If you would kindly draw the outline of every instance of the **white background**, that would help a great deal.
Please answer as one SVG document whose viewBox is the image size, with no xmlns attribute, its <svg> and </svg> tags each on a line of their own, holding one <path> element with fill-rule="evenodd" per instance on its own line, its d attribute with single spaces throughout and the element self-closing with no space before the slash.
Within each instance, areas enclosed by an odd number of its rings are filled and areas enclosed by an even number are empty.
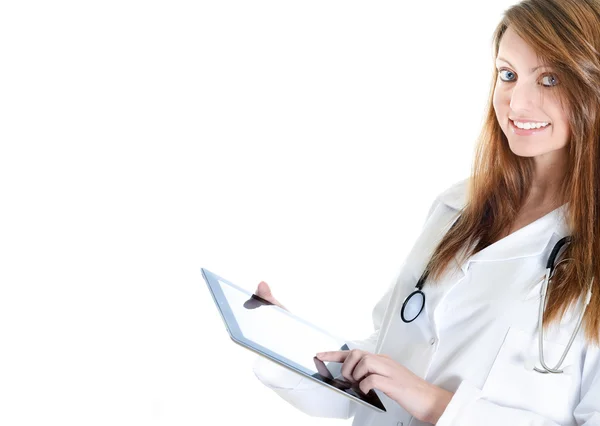
<svg viewBox="0 0 600 426">
<path fill-rule="evenodd" d="M 493 69 L 491 35 L 509 1 L 356 2 L 352 1 L 116 1 L 2 2 L 0 16 L 0 425 L 334 425 L 350 421 L 310 418 L 286 403 L 257 380 L 251 370 L 254 354 L 231 342 L 199 271 L 202 266 L 251 291 L 261 279 L 270 283 L 276 296 L 295 313 L 341 336 L 361 339 L 372 332 L 371 309 L 388 286 L 417 237 L 431 203 L 439 192 L 470 174 L 475 141 L 479 133 Z"/>
</svg>

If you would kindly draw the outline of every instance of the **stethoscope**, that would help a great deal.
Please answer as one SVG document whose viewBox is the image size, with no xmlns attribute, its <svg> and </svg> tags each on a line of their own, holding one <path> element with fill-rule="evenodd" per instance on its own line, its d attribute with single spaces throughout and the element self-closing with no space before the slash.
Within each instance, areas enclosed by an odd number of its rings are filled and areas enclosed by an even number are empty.
<svg viewBox="0 0 600 426">
<path fill-rule="evenodd" d="M 538 319 L 539 339 L 539 360 L 543 370 L 534 366 L 532 369 L 540 373 L 564 373 L 560 367 L 564 361 L 581 326 L 584 315 L 591 298 L 592 292 L 593 277 L 590 283 L 583 308 L 581 312 L 575 329 L 563 353 L 556 366 L 553 368 L 548 367 L 544 361 L 543 340 L 543 316 L 546 300 L 546 294 L 549 282 L 553 275 L 556 266 L 562 262 L 570 259 L 564 259 L 560 261 L 555 266 L 555 261 L 561 248 L 567 243 L 571 242 L 571 237 L 567 236 L 559 240 L 555 245 L 551 253 L 547 262 L 545 275 L 541 290 L 541 296 Z M 428 275 L 428 269 L 426 268 L 419 280 L 414 291 L 406 297 L 402 306 L 400 313 L 402 319 L 405 323 L 409 323 L 415 320 L 420 314 L 424 308 L 425 304 L 425 295 L 422 290 Z"/>
</svg>

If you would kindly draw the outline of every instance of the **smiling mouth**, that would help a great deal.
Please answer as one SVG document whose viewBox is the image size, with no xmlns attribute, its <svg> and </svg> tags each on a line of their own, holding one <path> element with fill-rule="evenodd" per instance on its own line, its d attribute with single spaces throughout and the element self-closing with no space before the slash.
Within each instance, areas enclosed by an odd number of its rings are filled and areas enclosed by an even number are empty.
<svg viewBox="0 0 600 426">
<path fill-rule="evenodd" d="M 509 119 L 509 125 L 512 130 L 513 133 L 519 135 L 523 136 L 532 135 L 542 132 L 549 128 L 551 125 L 551 123 L 548 123 L 545 127 L 525 129 L 517 127 L 512 119 Z"/>
<path fill-rule="evenodd" d="M 509 120 L 513 125 L 513 126 L 518 128 L 522 130 L 539 130 L 550 126 L 552 124 L 549 122 L 527 122 L 525 123 L 530 123 L 539 124 L 546 123 L 546 125 L 538 127 L 531 127 L 527 129 L 528 128 L 518 127 L 515 122 L 515 121 L 509 118 Z"/>
</svg>

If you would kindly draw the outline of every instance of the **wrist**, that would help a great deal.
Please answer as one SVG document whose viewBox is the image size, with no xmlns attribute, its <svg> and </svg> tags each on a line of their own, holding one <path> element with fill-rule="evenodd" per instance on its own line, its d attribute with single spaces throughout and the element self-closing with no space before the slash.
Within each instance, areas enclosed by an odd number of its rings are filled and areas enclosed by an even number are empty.
<svg viewBox="0 0 600 426">
<path fill-rule="evenodd" d="M 432 389 L 430 393 L 431 397 L 431 403 L 429 411 L 427 417 L 424 421 L 435 425 L 446 409 L 455 393 L 453 393 L 442 388 L 434 385 L 432 385 Z"/>
</svg>

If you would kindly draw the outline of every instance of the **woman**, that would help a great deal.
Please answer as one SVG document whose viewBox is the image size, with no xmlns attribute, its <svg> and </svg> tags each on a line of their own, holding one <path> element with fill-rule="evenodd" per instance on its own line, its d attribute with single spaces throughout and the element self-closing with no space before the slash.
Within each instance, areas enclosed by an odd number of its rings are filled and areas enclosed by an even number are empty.
<svg viewBox="0 0 600 426">
<path fill-rule="evenodd" d="M 358 384 L 363 392 L 377 389 L 388 412 L 380 414 L 326 388 L 306 380 L 259 357 L 254 373 L 278 394 L 308 414 L 325 417 L 354 418 L 354 425 L 418 425 L 431 423 L 441 425 L 600 425 L 600 80 L 600 0 L 526 0 L 508 9 L 494 34 L 495 72 L 486 120 L 480 136 L 471 179 L 456 184 L 438 196 L 432 206 L 420 236 L 392 285 L 373 310 L 375 331 L 369 339 L 349 343 L 350 350 L 319 354 L 322 360 L 342 363 L 341 376 Z M 415 319 L 400 316 L 405 301 L 422 277 L 425 307 Z M 549 286 L 546 263 L 556 243 L 566 236 L 571 236 L 560 252 Z M 261 282 L 256 294 L 277 304 L 266 284 Z M 540 328 L 543 340 L 540 352 Z"/>
</svg>

